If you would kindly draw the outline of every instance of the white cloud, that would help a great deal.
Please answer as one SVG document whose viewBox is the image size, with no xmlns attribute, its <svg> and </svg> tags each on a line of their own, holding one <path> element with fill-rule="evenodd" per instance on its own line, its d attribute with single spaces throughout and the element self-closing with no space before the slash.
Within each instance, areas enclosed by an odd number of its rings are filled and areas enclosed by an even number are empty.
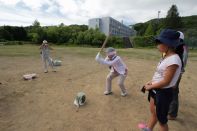
<svg viewBox="0 0 197 131">
<path fill-rule="evenodd" d="M 110 16 L 118 20 L 118 21 L 122 21 L 126 24 L 130 24 L 140 22 L 144 22 L 157 17 L 159 9 L 161 12 L 159 17 L 165 17 L 168 11 L 172 4 L 176 4 L 177 5 L 180 16 L 196 15 L 197 9 L 197 1 L 195 0 L 162 0 L 119 0 L 5 0 L 0 0 L 0 25 L 31 25 L 36 18 L 42 25 L 57 25 L 63 23 L 67 25 L 72 24 L 88 24 L 88 19 L 98 17 Z"/>
</svg>

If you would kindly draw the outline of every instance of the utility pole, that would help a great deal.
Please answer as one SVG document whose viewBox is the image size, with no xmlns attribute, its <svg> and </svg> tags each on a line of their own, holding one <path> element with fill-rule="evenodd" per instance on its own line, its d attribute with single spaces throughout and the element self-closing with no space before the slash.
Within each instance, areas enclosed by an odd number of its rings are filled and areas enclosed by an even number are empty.
<svg viewBox="0 0 197 131">
<path fill-rule="evenodd" d="M 159 19 L 159 15 L 161 12 L 162 11 L 158 11 L 158 21 Z"/>
<path fill-rule="evenodd" d="M 155 33 L 154 31 L 155 35 L 157 30 L 158 30 L 159 26 L 159 16 L 161 12 L 162 11 L 158 11 L 158 17 L 155 23 Z"/>
</svg>

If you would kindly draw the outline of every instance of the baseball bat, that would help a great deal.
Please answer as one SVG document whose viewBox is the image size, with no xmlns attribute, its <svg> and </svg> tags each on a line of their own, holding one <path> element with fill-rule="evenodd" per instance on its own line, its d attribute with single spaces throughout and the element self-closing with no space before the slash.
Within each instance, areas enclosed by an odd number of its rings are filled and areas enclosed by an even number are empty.
<svg viewBox="0 0 197 131">
<path fill-rule="evenodd" d="M 101 52 L 107 43 L 108 40 L 111 33 L 108 33 L 110 34 L 106 37 L 104 42 L 99 52 Z"/>
</svg>

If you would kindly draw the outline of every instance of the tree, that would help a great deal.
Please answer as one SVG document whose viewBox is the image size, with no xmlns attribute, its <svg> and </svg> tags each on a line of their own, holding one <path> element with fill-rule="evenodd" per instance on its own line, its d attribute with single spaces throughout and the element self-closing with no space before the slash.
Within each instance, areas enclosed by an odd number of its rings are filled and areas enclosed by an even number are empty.
<svg viewBox="0 0 197 131">
<path fill-rule="evenodd" d="M 33 23 L 32 25 L 35 27 L 40 27 L 40 22 L 36 19 Z"/>
<path fill-rule="evenodd" d="M 146 29 L 145 34 L 143 35 L 147 36 L 151 35 L 155 35 L 156 31 L 155 32 L 155 27 L 156 25 L 152 22 L 151 21 Z"/>
<path fill-rule="evenodd" d="M 44 31 L 44 27 L 42 27 L 40 26 L 40 22 L 36 19 L 33 23 L 31 28 L 29 32 L 29 39 L 32 39 L 30 40 L 36 43 L 39 43 L 43 41 L 43 39 L 46 39 L 47 35 L 46 37 L 46 32 Z"/>
<path fill-rule="evenodd" d="M 3 27 L 1 27 L 0 30 L 0 41 L 11 40 L 13 39 L 12 33 L 11 35 L 10 32 Z"/>
<path fill-rule="evenodd" d="M 12 31 L 10 33 L 12 34 L 13 38 L 13 40 L 17 40 L 18 41 L 23 40 L 27 40 L 27 33 L 25 29 L 23 28 L 25 27 L 12 27 Z"/>
<path fill-rule="evenodd" d="M 143 36 L 149 24 L 150 23 L 145 22 L 147 23 L 139 23 L 134 25 L 134 29 L 137 31 L 137 35 Z"/>
<path fill-rule="evenodd" d="M 176 5 L 172 5 L 167 14 L 164 24 L 165 28 L 178 29 L 182 27 L 182 24 L 181 17 L 179 17 L 179 13 Z"/>
<path fill-rule="evenodd" d="M 60 27 L 64 27 L 65 26 L 64 23 L 60 23 L 59 26 Z"/>
<path fill-rule="evenodd" d="M 46 39 L 51 42 L 53 43 L 57 43 L 58 41 L 58 27 L 54 26 L 52 26 L 45 29 L 45 30 L 47 37 Z"/>
</svg>

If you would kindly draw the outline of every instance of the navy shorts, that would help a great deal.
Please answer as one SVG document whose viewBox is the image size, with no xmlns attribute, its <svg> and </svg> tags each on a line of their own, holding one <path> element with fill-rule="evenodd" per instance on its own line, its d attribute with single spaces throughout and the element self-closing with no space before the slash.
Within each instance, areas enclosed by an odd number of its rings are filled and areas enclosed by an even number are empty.
<svg viewBox="0 0 197 131">
<path fill-rule="evenodd" d="M 172 90 L 172 88 L 169 88 L 165 89 L 158 89 L 156 90 L 156 94 L 151 90 L 150 92 L 149 90 L 148 99 L 150 102 L 150 98 L 151 96 L 154 100 L 154 103 L 156 107 L 156 112 L 158 121 L 162 124 L 166 124 L 168 120 L 167 117 L 169 109 L 169 106 L 172 100 L 173 95 Z"/>
</svg>

